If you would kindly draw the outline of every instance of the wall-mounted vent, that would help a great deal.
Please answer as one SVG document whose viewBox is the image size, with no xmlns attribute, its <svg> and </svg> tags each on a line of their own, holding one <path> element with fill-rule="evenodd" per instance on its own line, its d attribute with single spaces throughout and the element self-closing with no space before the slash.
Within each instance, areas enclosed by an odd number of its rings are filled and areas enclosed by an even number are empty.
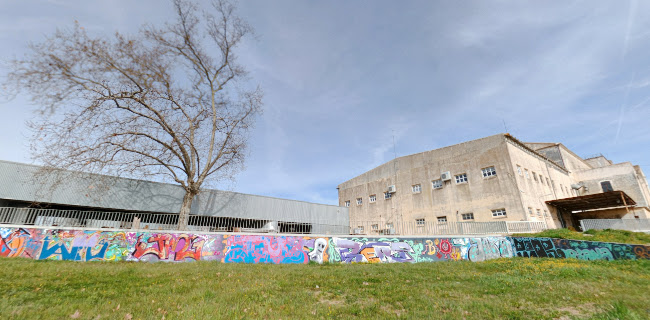
<svg viewBox="0 0 650 320">
<path fill-rule="evenodd" d="M 441 173 L 441 180 L 444 181 L 450 181 L 451 179 L 451 175 L 450 171 L 446 171 L 446 172 Z"/>
</svg>

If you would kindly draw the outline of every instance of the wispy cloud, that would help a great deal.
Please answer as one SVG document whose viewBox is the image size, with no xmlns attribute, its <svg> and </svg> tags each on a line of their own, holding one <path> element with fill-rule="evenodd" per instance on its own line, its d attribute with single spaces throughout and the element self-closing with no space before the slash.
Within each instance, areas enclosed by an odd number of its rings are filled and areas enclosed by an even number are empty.
<svg viewBox="0 0 650 320">
<path fill-rule="evenodd" d="M 650 152 L 629 145 L 650 145 L 649 116 L 650 56 L 650 3 L 633 0 L 625 3 L 606 1 L 535 2 L 468 1 L 464 3 L 423 1 L 399 2 L 309 2 L 252 0 L 240 2 L 241 13 L 257 30 L 259 40 L 246 42 L 239 51 L 240 62 L 249 68 L 252 79 L 264 88 L 266 111 L 253 133 L 247 170 L 238 176 L 237 191 L 336 204 L 336 185 L 393 158 L 393 130 L 398 156 L 424 151 L 504 131 L 503 121 L 518 138 L 528 141 L 561 141 L 579 154 L 608 153 L 616 161 L 649 158 Z M 0 36 L 3 40 L 0 56 L 20 54 L 26 41 L 39 39 L 56 27 L 69 25 L 74 19 L 89 23 L 95 32 L 134 31 L 145 21 L 162 22 L 170 18 L 170 8 L 152 0 L 131 3 L 123 0 L 102 4 L 77 0 L 63 3 L 38 2 L 38 7 L 17 2 L 0 4 Z M 28 159 L 26 152 L 3 145 L 1 149 L 9 160 Z M 21 116 L 12 111 L 0 118 L 0 127 L 8 126 Z M 22 140 L 8 132 L 9 140 Z"/>
</svg>

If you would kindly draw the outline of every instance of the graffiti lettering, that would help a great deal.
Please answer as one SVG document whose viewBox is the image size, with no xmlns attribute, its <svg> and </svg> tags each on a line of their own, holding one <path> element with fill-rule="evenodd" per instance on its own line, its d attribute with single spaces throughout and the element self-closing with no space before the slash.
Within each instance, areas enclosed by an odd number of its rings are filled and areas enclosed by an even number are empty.
<svg viewBox="0 0 650 320">
<path fill-rule="evenodd" d="M 493 238 L 489 238 L 474 238 L 470 239 L 470 247 L 468 253 L 468 259 L 475 262 L 504 257 L 508 258 L 513 256 L 512 244 L 505 239 Z"/>
<path fill-rule="evenodd" d="M 586 241 L 561 239 L 543 238 L 535 238 L 513 237 L 511 240 L 518 256 L 527 257 L 542 257 L 565 258 L 572 258 L 584 260 L 607 260 L 636 259 L 648 259 L 649 257 L 642 255 L 643 250 L 648 250 L 646 246 Z"/>
<path fill-rule="evenodd" d="M 25 241 L 29 239 L 29 232 L 22 228 L 18 228 L 10 233 L 7 237 L 0 237 L 0 256 L 5 257 L 13 257 L 20 256 L 24 249 L 25 245 Z"/>
<path fill-rule="evenodd" d="M 168 234 L 140 234 L 131 257 L 139 260 L 142 259 L 149 260 L 153 259 L 164 260 L 182 261 L 186 259 L 196 260 L 200 260 L 203 246 L 204 240 L 195 235 L 191 235 L 183 234 L 176 236 Z"/>
<path fill-rule="evenodd" d="M 302 237 L 267 236 L 224 236 L 226 245 L 223 262 L 267 263 L 305 263 L 309 262 L 308 255 L 304 250 L 303 241 Z"/>
<path fill-rule="evenodd" d="M 650 259 L 650 246 L 544 238 L 503 237 L 451 238 L 365 238 L 351 237 L 317 238 L 297 236 L 246 235 L 188 234 L 145 232 L 64 230 L 32 228 L 0 228 L 0 257 L 23 257 L 35 259 L 71 260 L 80 261 L 168 261 L 173 262 L 207 260 L 226 262 L 263 263 L 306 263 L 310 262 L 352 263 L 356 262 L 379 263 L 408 263 L 453 260 L 483 261 L 498 258 L 507 258 L 515 256 L 526 257 L 572 258 L 592 260 Z"/>
</svg>

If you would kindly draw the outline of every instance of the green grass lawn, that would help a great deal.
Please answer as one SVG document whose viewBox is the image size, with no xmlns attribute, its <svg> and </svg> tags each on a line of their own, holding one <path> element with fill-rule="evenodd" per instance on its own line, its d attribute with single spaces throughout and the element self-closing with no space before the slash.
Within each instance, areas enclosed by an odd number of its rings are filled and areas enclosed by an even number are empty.
<svg viewBox="0 0 650 320">
<path fill-rule="evenodd" d="M 545 237 L 565 239 L 570 239 L 591 241 L 610 242 L 633 244 L 641 244 L 650 245 L 650 234 L 641 232 L 634 232 L 622 230 L 614 230 L 610 229 L 602 230 L 587 230 L 585 233 L 573 231 L 566 229 L 550 229 L 539 233 L 529 234 L 517 234 L 518 237 Z"/>
<path fill-rule="evenodd" d="M 182 263 L 154 263 L 39 261 L 16 258 L 0 259 L 0 282 L 3 292 L 0 302 L 0 319 L 11 319 L 209 319 L 294 319 L 308 318 L 367 319 L 400 318 L 419 319 L 650 319 L 650 261 L 587 261 L 552 259 L 501 259 L 478 263 L 464 261 L 409 264 L 358 264 L 292 265 L 228 264 L 212 262 Z"/>
</svg>

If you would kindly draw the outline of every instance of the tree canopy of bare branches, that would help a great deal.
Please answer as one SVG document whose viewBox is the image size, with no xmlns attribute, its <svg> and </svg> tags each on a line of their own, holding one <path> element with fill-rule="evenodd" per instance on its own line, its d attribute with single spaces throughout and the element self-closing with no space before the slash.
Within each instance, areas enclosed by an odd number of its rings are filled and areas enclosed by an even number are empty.
<svg viewBox="0 0 650 320">
<path fill-rule="evenodd" d="M 226 0 L 215 0 L 207 10 L 194 3 L 184 0 L 173 0 L 177 20 L 162 26 L 145 25 L 136 35 L 92 36 L 77 23 L 70 30 L 59 30 L 41 43 L 31 45 L 30 53 L 22 59 L 16 60 L 8 77 L 10 86 L 17 92 L 25 89 L 39 107 L 39 118 L 29 124 L 34 133 L 32 151 L 34 159 L 50 167 L 141 178 L 155 177 L 180 184 L 186 192 L 180 212 L 179 227 L 186 227 L 193 199 L 204 183 L 228 178 L 241 169 L 245 157 L 249 130 L 262 109 L 262 93 L 259 87 L 251 89 L 246 71 L 237 62 L 235 51 L 244 39 L 253 33 L 251 27 L 236 14 L 234 5 Z"/>
</svg>

